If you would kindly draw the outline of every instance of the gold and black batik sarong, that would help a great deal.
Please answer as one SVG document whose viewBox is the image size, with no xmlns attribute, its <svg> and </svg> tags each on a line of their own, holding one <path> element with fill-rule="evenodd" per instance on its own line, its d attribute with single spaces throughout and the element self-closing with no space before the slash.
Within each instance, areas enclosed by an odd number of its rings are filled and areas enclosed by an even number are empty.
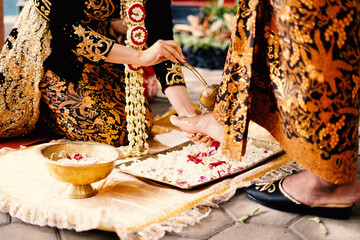
<svg viewBox="0 0 360 240">
<path fill-rule="evenodd" d="M 240 1 L 236 30 L 234 31 L 214 112 L 216 119 L 225 126 L 223 152 L 234 159 L 239 159 L 239 152 L 243 152 L 247 134 L 248 123 L 251 119 L 264 127 L 281 143 L 287 153 L 303 167 L 329 182 L 340 184 L 350 182 L 356 178 L 358 151 L 359 93 L 360 74 L 359 61 L 360 57 L 359 38 L 359 1 L 302 1 L 298 0 L 282 1 L 263 1 L 252 0 L 248 1 Z"/>
<path fill-rule="evenodd" d="M 125 5 L 126 1 L 112 0 L 101 1 L 89 0 L 74 1 L 66 0 L 28 0 L 25 5 L 14 27 L 8 37 L 0 55 L 0 139 L 26 136 L 34 130 L 40 117 L 57 133 L 73 140 L 79 140 L 103 142 L 117 146 L 126 144 L 127 140 L 125 105 L 124 65 L 106 62 L 107 56 L 118 39 L 111 24 L 124 19 L 127 15 Z M 165 40 L 173 39 L 171 8 L 171 0 L 147 0 L 145 6 L 146 17 L 145 22 L 148 37 L 146 44 L 150 46 L 160 39 Z M 163 92 L 167 87 L 174 85 L 186 85 L 179 63 L 165 61 L 157 65 L 153 66 L 156 76 Z M 149 121 L 147 127 L 150 132 L 151 120 L 151 114 L 148 108 L 146 117 Z M 41 92 L 39 87 L 41 82 Z"/>
</svg>

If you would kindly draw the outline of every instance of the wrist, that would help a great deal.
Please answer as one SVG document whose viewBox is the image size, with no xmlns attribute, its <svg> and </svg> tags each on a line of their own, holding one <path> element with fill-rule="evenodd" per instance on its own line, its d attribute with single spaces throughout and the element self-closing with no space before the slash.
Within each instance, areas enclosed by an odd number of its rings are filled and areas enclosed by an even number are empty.
<svg viewBox="0 0 360 240">
<path fill-rule="evenodd" d="M 185 87 L 181 85 L 174 85 L 166 88 L 164 92 L 173 107 L 179 116 L 184 116 L 188 117 L 197 115 L 190 99 Z"/>
<path fill-rule="evenodd" d="M 183 104 L 180 106 L 176 108 L 178 108 L 177 111 L 178 116 L 191 117 L 195 116 L 197 115 L 195 111 L 195 110 L 192 105 L 188 104 Z"/>
<path fill-rule="evenodd" d="M 109 62 L 119 64 L 130 64 L 134 65 L 143 66 L 144 62 L 143 52 L 142 50 L 138 50 L 118 44 L 114 44 L 107 57 L 106 61 Z"/>
<path fill-rule="evenodd" d="M 177 113 L 179 117 L 193 117 L 198 115 L 194 112 L 183 112 L 181 113 Z"/>
<path fill-rule="evenodd" d="M 143 66 L 144 64 L 143 65 L 144 61 L 144 52 L 141 50 L 136 50 L 135 58 L 134 62 L 135 61 L 134 65 L 136 65 Z"/>
</svg>

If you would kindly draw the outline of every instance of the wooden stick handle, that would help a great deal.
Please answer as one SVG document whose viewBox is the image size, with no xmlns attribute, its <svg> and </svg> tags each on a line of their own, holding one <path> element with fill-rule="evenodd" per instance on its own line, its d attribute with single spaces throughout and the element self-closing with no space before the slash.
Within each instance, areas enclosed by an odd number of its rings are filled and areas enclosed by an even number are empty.
<svg viewBox="0 0 360 240">
<path fill-rule="evenodd" d="M 192 66 L 188 63 L 187 62 L 183 62 L 183 65 L 188 68 L 188 69 L 194 73 L 194 74 L 200 81 L 205 87 L 209 87 L 209 85 L 207 83 L 197 70 Z"/>
</svg>

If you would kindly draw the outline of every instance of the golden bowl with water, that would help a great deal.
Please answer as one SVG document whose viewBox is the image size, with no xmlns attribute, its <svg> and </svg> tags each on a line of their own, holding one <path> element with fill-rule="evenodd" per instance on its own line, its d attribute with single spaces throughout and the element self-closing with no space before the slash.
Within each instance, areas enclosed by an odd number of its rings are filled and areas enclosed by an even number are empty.
<svg viewBox="0 0 360 240">
<path fill-rule="evenodd" d="M 123 157 L 123 154 L 116 148 L 110 145 L 100 143 L 88 142 L 64 142 L 44 146 L 40 149 L 40 153 L 44 158 L 45 165 L 50 175 L 60 181 L 68 183 L 68 184 L 62 191 L 62 195 L 63 195 L 69 198 L 74 198 L 78 199 L 91 197 L 97 194 L 98 190 L 92 187 L 91 184 L 106 178 L 111 173 L 114 168 L 115 161 Z"/>
</svg>

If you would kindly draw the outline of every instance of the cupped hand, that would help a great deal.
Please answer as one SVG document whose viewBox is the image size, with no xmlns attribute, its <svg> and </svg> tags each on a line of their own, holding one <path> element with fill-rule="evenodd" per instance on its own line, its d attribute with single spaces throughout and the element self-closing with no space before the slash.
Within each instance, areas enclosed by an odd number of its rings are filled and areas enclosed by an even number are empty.
<svg viewBox="0 0 360 240">
<path fill-rule="evenodd" d="M 186 61 L 181 49 L 178 43 L 174 40 L 158 40 L 157 42 L 152 45 L 152 46 L 141 52 L 139 59 L 141 63 L 140 65 L 144 66 L 148 66 L 155 65 L 163 61 L 168 60 L 169 60 L 176 63 L 180 62 L 184 62 Z"/>
</svg>

